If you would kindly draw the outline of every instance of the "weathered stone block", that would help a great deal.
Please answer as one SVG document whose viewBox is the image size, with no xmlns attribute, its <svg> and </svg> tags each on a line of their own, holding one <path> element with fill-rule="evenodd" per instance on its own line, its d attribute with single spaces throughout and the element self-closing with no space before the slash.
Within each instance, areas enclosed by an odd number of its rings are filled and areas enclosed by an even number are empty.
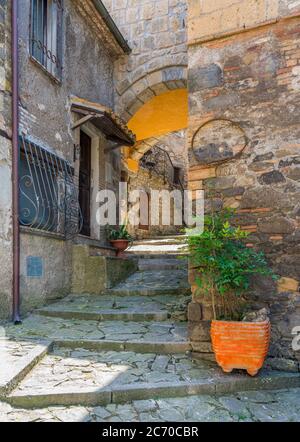
<svg viewBox="0 0 300 442">
<path fill-rule="evenodd" d="M 212 355 L 213 351 L 211 342 L 195 342 L 192 344 L 193 352 L 206 353 L 211 353 Z"/>
<path fill-rule="evenodd" d="M 194 67 L 189 70 L 188 77 L 188 86 L 190 93 L 196 92 L 201 90 L 215 87 L 223 85 L 223 76 L 222 69 L 216 64 L 212 64 L 205 67 L 200 66 Z"/>
<path fill-rule="evenodd" d="M 192 322 L 198 322 L 202 320 L 202 311 L 201 306 L 199 303 L 193 302 L 189 304 L 188 309 L 188 320 Z"/>
<path fill-rule="evenodd" d="M 283 174 L 280 172 L 276 170 L 273 171 L 269 172 L 268 172 L 264 174 L 259 178 L 259 182 L 262 184 L 268 184 L 266 185 L 275 184 L 286 182 L 286 180 Z"/>
<path fill-rule="evenodd" d="M 203 341 L 210 342 L 210 335 L 211 321 L 205 320 L 207 321 L 193 322 L 189 322 L 188 328 L 188 332 L 190 340 L 193 341 Z"/>
<path fill-rule="evenodd" d="M 188 176 L 189 181 L 196 181 L 203 180 L 208 178 L 212 178 L 216 176 L 216 169 L 215 167 L 211 167 L 209 168 L 201 168 L 193 169 L 189 171 Z"/>
<path fill-rule="evenodd" d="M 263 233 L 277 234 L 281 234 L 285 233 L 287 234 L 291 233 L 295 230 L 295 226 L 293 222 L 288 219 L 284 217 L 279 217 L 281 216 L 275 217 L 275 216 L 270 219 L 268 218 L 262 219 L 264 220 L 259 221 L 258 226 L 259 231 Z"/>
<path fill-rule="evenodd" d="M 290 206 L 290 202 L 289 201 L 284 193 L 274 189 L 270 187 L 263 186 L 258 188 L 251 188 L 247 189 L 242 199 L 241 204 L 241 209 L 247 209 L 270 208 L 286 208 Z"/>
<path fill-rule="evenodd" d="M 292 278 L 287 277 L 283 277 L 278 281 L 277 288 L 278 292 L 287 292 L 291 291 L 294 292 L 298 292 L 299 288 L 299 281 L 296 280 Z"/>
</svg>

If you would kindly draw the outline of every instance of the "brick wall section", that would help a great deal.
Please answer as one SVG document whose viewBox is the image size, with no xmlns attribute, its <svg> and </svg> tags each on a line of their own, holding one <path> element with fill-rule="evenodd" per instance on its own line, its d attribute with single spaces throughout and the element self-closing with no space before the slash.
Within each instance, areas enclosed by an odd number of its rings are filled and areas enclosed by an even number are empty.
<svg viewBox="0 0 300 442">
<path fill-rule="evenodd" d="M 190 188 L 205 188 L 211 182 L 224 195 L 226 205 L 236 208 L 238 213 L 237 222 L 251 233 L 249 244 L 265 251 L 275 271 L 281 278 L 277 286 L 271 281 L 256 278 L 249 296 L 255 309 L 266 305 L 270 306 L 273 331 L 271 353 L 273 357 L 300 361 L 300 354 L 292 350 L 292 328 L 300 324 L 300 296 L 299 292 L 300 264 L 300 145 L 299 141 L 300 93 L 300 18 L 291 19 L 221 40 L 216 40 L 200 45 L 194 45 L 189 48 L 189 70 L 190 116 L 188 142 L 191 149 L 193 136 L 205 121 L 224 118 L 237 122 L 250 141 L 241 156 L 232 159 L 225 163 L 196 163 L 194 155 L 190 155 L 191 167 L 189 174 Z M 209 352 L 209 321 L 212 312 L 204 309 L 200 299 L 195 297 L 195 304 L 190 304 L 190 334 L 197 352 Z M 220 132 L 220 143 L 226 142 Z"/>
<path fill-rule="evenodd" d="M 12 212 L 11 201 L 12 196 L 11 179 L 11 82 L 10 43 L 11 39 L 10 30 L 10 10 L 6 1 L 0 3 L 0 43 L 1 47 L 0 56 L 0 180 L 1 184 L 0 191 L 0 278 L 1 282 L 0 291 L 0 317 L 7 317 L 11 309 L 12 269 L 12 220 L 11 216 Z"/>
<path fill-rule="evenodd" d="M 103 0 L 105 5 L 132 49 L 132 53 L 128 56 L 121 57 L 116 63 L 115 68 L 116 92 L 116 108 L 122 115 L 124 119 L 129 120 L 143 104 L 156 95 L 173 89 L 186 87 L 187 68 L 186 23 L 186 12 L 187 6 L 186 1 L 170 0 Z"/>
</svg>

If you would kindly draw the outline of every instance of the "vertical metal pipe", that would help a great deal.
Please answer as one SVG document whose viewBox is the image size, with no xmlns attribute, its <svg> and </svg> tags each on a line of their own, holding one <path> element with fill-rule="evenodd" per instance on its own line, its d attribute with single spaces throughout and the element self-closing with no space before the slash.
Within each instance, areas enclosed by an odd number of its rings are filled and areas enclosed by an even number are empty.
<svg viewBox="0 0 300 442">
<path fill-rule="evenodd" d="M 19 216 L 19 146 L 18 142 L 19 122 L 19 86 L 18 51 L 18 0 L 12 0 L 11 18 L 12 40 L 11 49 L 12 71 L 12 207 L 13 229 L 13 320 L 15 324 L 21 323 L 20 316 L 20 239 Z"/>
</svg>

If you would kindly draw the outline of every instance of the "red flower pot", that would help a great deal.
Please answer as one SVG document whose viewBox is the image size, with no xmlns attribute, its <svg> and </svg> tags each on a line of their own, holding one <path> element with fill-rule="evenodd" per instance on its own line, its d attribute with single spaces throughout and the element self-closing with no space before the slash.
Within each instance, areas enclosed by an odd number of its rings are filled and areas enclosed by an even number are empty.
<svg viewBox="0 0 300 442">
<path fill-rule="evenodd" d="M 117 250 L 117 257 L 122 257 L 124 253 L 123 252 L 128 248 L 129 242 L 128 240 L 123 240 L 119 239 L 121 240 L 111 240 L 110 242 L 113 247 Z"/>
</svg>

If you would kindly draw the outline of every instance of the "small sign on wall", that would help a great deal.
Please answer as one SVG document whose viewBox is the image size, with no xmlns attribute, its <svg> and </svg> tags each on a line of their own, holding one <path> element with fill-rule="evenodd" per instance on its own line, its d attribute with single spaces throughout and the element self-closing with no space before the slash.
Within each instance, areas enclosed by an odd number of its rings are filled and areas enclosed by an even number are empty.
<svg viewBox="0 0 300 442">
<path fill-rule="evenodd" d="M 36 278 L 41 278 L 43 275 L 43 260 L 41 257 L 29 256 L 26 259 L 27 277 Z"/>
</svg>

